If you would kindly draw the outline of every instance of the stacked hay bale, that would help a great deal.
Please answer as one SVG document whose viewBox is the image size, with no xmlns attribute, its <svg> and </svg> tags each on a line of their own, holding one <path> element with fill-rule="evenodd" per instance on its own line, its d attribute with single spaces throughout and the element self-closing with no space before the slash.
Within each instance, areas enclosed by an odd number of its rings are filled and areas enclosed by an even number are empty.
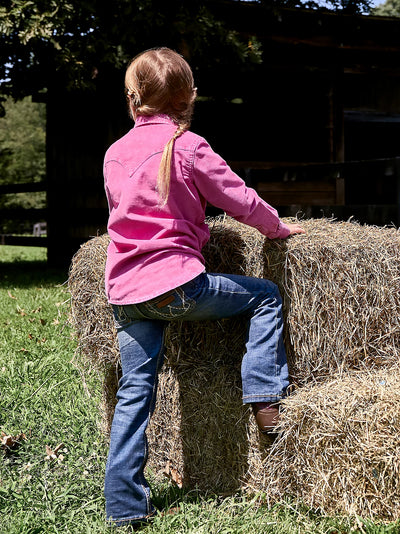
<svg viewBox="0 0 400 534">
<path fill-rule="evenodd" d="M 271 448 L 269 438 L 258 435 L 248 407 L 241 406 L 240 362 L 244 351 L 244 324 L 240 318 L 202 323 L 177 323 L 169 327 L 166 342 L 166 362 L 160 377 L 158 402 L 149 430 L 150 453 L 149 466 L 157 475 L 168 474 L 178 483 L 218 492 L 229 492 L 241 488 L 252 492 L 262 490 L 275 500 L 288 493 L 326 511 L 376 515 L 392 519 L 400 516 L 400 505 L 393 497 L 389 479 L 397 475 L 399 466 L 400 422 L 395 416 L 380 417 L 380 432 L 370 421 L 379 403 L 386 416 L 393 409 L 400 390 L 398 364 L 400 349 L 400 235 L 398 230 L 323 219 L 301 221 L 308 234 L 283 240 L 268 241 L 257 231 L 227 218 L 210 220 L 211 239 L 204 251 L 208 272 L 228 272 L 268 278 L 279 285 L 284 301 L 285 341 L 295 393 L 285 401 L 285 415 L 282 422 L 283 435 Z M 69 282 L 72 299 L 71 319 L 78 336 L 81 353 L 89 364 L 101 369 L 104 377 L 103 425 L 107 433 L 112 415 L 117 381 L 118 351 L 111 313 L 104 294 L 104 269 L 108 236 L 100 236 L 83 245 L 72 261 Z M 375 380 L 379 373 L 386 373 L 391 387 L 382 387 L 385 377 Z M 366 389 L 371 392 L 365 403 L 358 402 Z M 361 492 L 359 498 L 352 497 L 356 488 Z"/>
<path fill-rule="evenodd" d="M 329 513 L 338 512 L 391 520 L 400 519 L 400 496 L 399 487 L 400 465 L 400 372 L 387 369 L 376 371 L 349 372 L 346 376 L 337 377 L 317 385 L 303 386 L 287 403 L 287 416 L 283 419 L 281 428 L 286 437 L 275 443 L 268 460 L 264 462 L 263 486 L 271 502 L 287 492 L 311 505 Z"/>
</svg>

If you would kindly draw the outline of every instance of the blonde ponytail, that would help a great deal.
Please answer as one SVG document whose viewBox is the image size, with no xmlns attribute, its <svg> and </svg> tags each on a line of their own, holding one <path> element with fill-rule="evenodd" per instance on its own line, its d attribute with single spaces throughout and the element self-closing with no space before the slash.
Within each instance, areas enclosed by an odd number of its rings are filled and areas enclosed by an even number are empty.
<svg viewBox="0 0 400 534">
<path fill-rule="evenodd" d="M 160 205 L 165 206 L 168 200 L 170 189 L 171 171 L 172 157 L 174 144 L 176 139 L 182 135 L 188 126 L 184 125 L 179 125 L 176 131 L 173 136 L 168 142 L 165 147 L 163 152 L 159 168 L 157 179 L 157 190 L 159 194 L 161 201 Z"/>
</svg>

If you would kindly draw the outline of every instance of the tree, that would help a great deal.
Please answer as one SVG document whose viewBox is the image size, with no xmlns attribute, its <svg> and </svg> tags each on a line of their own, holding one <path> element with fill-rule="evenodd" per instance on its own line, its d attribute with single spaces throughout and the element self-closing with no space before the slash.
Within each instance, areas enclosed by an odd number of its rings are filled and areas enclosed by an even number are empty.
<svg viewBox="0 0 400 534">
<path fill-rule="evenodd" d="M 45 110 L 43 104 L 33 103 L 31 96 L 15 103 L 10 97 L 5 101 L 6 115 L 0 119 L 0 183 L 6 184 L 15 183 L 40 182 L 45 179 Z"/>
<path fill-rule="evenodd" d="M 382 4 L 375 8 L 372 12 L 373 15 L 382 16 L 396 17 L 400 17 L 400 0 L 386 0 L 386 2 Z"/>
<path fill-rule="evenodd" d="M 4 117 L 0 118 L 0 184 L 12 184 L 44 181 L 45 176 L 45 104 L 33 103 L 31 97 L 27 97 L 15 103 L 12 98 L 8 96 L 4 105 L 6 112 Z M 1 226 L 2 232 L 31 231 L 31 223 L 26 222 L 23 218 L 10 218 L 4 210 L 18 208 L 44 208 L 46 204 L 46 196 L 44 192 L 8 194 L 0 197 L 0 209 L 3 213 L 1 220 Z"/>
</svg>

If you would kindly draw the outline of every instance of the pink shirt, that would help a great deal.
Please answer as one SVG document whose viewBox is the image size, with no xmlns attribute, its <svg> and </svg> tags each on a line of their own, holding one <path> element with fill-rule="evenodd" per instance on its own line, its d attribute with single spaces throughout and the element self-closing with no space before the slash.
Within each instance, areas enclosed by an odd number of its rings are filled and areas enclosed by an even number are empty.
<svg viewBox="0 0 400 534">
<path fill-rule="evenodd" d="M 176 130 L 176 125 L 166 114 L 150 117 L 137 117 L 134 128 L 110 147 L 105 155 L 104 168 L 105 188 L 110 211 L 108 231 L 111 240 L 108 250 L 105 277 L 106 293 L 111 304 L 130 304 L 143 302 L 162 294 L 191 280 L 204 271 L 204 260 L 201 250 L 209 238 L 209 230 L 205 220 L 205 208 L 208 201 L 239 221 L 256 228 L 269 238 L 286 238 L 290 233 L 288 227 L 280 220 L 276 211 L 264 201 L 235 174 L 221 157 L 215 153 L 203 138 L 187 130 L 174 144 L 170 192 L 167 205 L 159 207 L 160 198 L 155 188 L 159 166 L 163 149 Z"/>
</svg>

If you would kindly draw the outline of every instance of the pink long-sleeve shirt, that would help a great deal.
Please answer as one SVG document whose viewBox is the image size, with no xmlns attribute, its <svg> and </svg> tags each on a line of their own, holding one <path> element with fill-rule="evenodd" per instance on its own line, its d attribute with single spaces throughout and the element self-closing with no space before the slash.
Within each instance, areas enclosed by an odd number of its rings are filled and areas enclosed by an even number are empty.
<svg viewBox="0 0 400 534">
<path fill-rule="evenodd" d="M 134 126 L 127 134 L 113 144 L 106 153 L 104 163 L 105 188 L 109 206 L 108 232 L 111 239 L 108 249 L 105 276 L 106 293 L 110 303 L 123 305 L 143 302 L 160 295 L 191 280 L 204 271 L 204 260 L 201 250 L 209 238 L 209 230 L 205 220 L 206 201 L 223 210 L 238 221 L 256 228 L 269 238 L 286 238 L 290 232 L 288 227 L 280 220 L 276 210 L 264 201 L 235 174 L 221 157 L 213 151 L 205 139 L 189 131 L 184 132 L 174 143 L 170 193 L 166 205 L 160 207 L 160 198 L 156 188 L 157 176 L 163 149 L 178 127 L 166 114 L 149 117 L 138 116 Z"/>
</svg>

